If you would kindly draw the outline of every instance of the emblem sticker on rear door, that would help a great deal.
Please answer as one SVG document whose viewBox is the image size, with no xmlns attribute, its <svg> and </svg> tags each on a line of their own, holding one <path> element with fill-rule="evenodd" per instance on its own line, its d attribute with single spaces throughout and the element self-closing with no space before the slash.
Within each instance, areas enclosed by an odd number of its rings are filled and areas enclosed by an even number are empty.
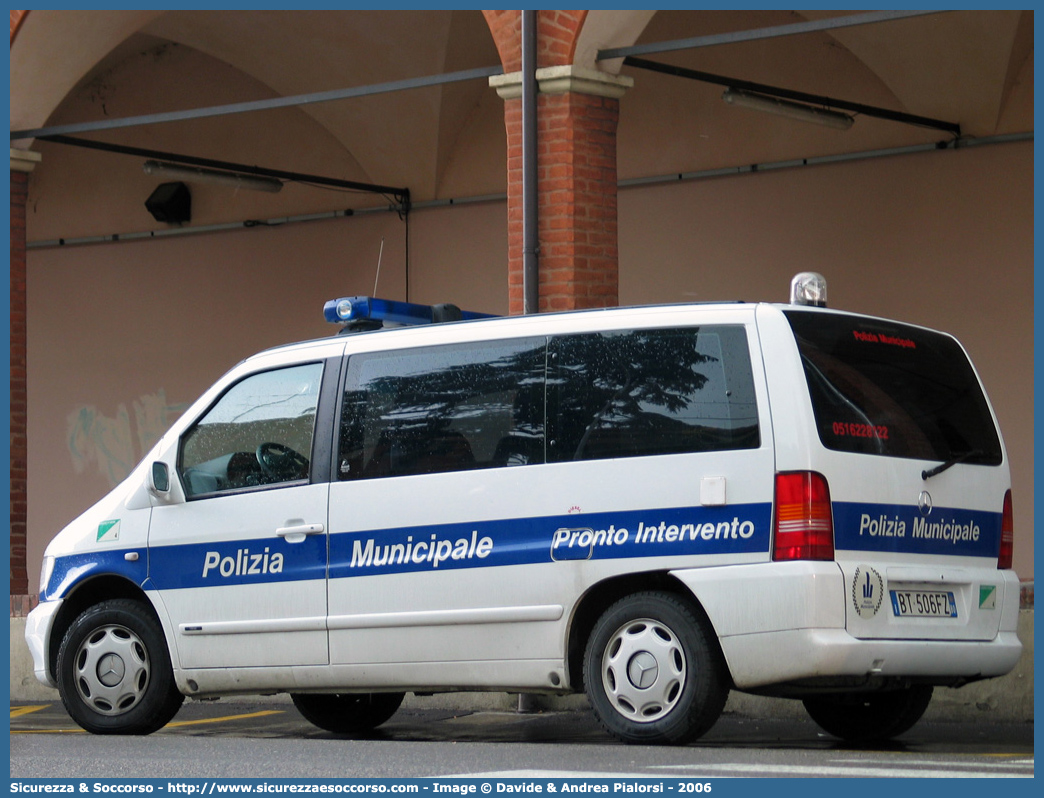
<svg viewBox="0 0 1044 798">
<path fill-rule="evenodd" d="M 861 618 L 868 619 L 874 617 L 878 612 L 883 600 L 884 590 L 883 578 L 874 568 L 867 566 L 858 566 L 855 571 L 852 586 L 852 598 L 854 607 L 857 613 Z"/>
<path fill-rule="evenodd" d="M 979 608 L 985 610 L 991 610 L 996 609 L 997 589 L 996 585 L 979 585 Z"/>
</svg>

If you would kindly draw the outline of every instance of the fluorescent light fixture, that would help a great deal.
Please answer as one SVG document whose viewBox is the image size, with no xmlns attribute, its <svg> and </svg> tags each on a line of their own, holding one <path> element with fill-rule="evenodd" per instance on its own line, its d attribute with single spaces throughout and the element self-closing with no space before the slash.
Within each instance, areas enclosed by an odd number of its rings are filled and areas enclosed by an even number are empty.
<svg viewBox="0 0 1044 798">
<path fill-rule="evenodd" d="M 766 112 L 792 119 L 821 125 L 841 130 L 847 130 L 853 125 L 854 118 L 846 114 L 809 105 L 787 101 L 775 97 L 729 88 L 723 93 L 722 98 L 726 103 L 739 107 Z"/>
<path fill-rule="evenodd" d="M 255 190 L 276 193 L 282 189 L 283 185 L 281 181 L 275 178 L 252 175 L 235 172 L 227 172 L 164 162 L 153 160 L 147 160 L 143 166 L 145 174 L 172 178 L 184 181 L 228 186 L 233 188 Z"/>
</svg>

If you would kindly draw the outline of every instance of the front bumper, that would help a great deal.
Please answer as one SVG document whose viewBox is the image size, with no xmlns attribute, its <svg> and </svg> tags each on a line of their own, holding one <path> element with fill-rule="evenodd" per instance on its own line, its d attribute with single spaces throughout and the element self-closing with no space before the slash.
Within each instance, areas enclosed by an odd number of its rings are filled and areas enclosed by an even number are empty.
<svg viewBox="0 0 1044 798">
<path fill-rule="evenodd" d="M 51 631 L 55 617 L 62 604 L 62 600 L 42 602 L 30 612 L 26 619 L 25 634 L 25 639 L 33 659 L 35 677 L 43 684 L 53 688 L 57 688 L 57 683 L 49 668 Z"/>
</svg>

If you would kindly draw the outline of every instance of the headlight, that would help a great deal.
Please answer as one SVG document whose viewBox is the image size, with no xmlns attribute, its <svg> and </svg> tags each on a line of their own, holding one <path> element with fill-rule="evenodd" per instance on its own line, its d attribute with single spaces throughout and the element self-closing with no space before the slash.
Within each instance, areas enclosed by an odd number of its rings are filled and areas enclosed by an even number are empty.
<svg viewBox="0 0 1044 798">
<path fill-rule="evenodd" d="M 42 562 L 40 574 L 39 591 L 41 598 L 46 595 L 49 580 L 53 570 L 55 559 L 53 556 L 45 556 Z"/>
</svg>

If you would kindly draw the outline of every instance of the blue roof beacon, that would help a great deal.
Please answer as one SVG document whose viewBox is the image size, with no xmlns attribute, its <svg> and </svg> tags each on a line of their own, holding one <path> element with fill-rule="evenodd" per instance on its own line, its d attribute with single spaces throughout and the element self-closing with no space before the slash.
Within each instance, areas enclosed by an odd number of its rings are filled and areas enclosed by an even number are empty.
<svg viewBox="0 0 1044 798">
<path fill-rule="evenodd" d="M 429 305 L 363 296 L 330 299 L 324 306 L 324 317 L 328 322 L 343 324 L 340 334 L 379 329 L 387 325 L 416 325 L 473 320 L 483 318 L 493 318 L 494 314 L 464 311 L 455 305 L 448 303 Z"/>
</svg>

